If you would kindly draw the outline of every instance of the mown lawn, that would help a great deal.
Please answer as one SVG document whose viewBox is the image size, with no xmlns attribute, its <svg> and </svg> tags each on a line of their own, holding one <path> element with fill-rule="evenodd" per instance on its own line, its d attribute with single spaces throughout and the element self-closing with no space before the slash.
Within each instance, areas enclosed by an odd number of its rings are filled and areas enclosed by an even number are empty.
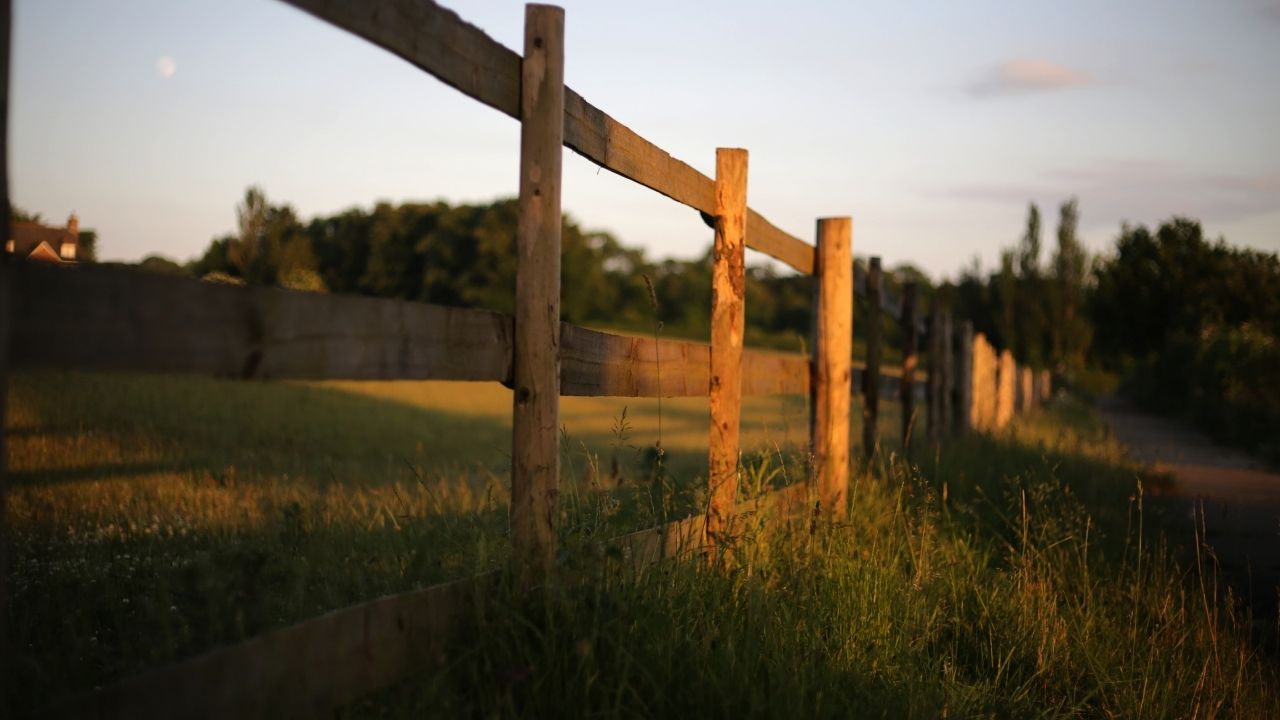
<svg viewBox="0 0 1280 720">
<path fill-rule="evenodd" d="M 1178 566 L 1141 510 L 1140 470 L 1128 464 L 1086 407 L 1064 402 L 996 438 L 974 437 L 900 457 L 893 442 L 869 471 L 856 471 L 848 523 L 774 525 L 747 533 L 728 572 L 675 563 L 646 573 L 588 572 L 593 581 L 566 583 L 535 606 L 509 599 L 465 633 L 448 664 L 349 708 L 350 715 L 898 716 L 1268 716 L 1277 701 L 1274 667 L 1258 659 L 1227 599 Z M 497 567 L 505 560 L 510 394 L 498 385 L 456 383 L 247 383 L 189 378 L 39 373 L 12 378 L 9 417 L 9 604 L 4 625 L 17 661 L 5 670 L 6 704 L 21 716 L 63 695 L 355 602 Z M 706 400 L 630 400 L 569 398 L 563 402 L 566 525 L 600 538 L 696 510 L 702 501 Z M 749 398 L 744 413 L 747 470 L 755 486 L 801 480 L 808 413 L 802 398 Z M 882 426 L 887 438 L 898 428 L 892 403 Z M 656 468 L 659 417 L 665 467 Z"/>
</svg>

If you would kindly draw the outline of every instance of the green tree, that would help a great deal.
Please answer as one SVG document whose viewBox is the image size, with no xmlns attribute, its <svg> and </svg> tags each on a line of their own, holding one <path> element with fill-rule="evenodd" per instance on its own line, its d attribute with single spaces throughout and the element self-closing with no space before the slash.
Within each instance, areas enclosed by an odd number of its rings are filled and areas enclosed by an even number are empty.
<svg viewBox="0 0 1280 720">
<path fill-rule="evenodd" d="M 1078 238 L 1079 211 L 1076 199 L 1072 198 L 1061 205 L 1057 237 L 1057 246 L 1053 260 L 1053 290 L 1052 337 L 1053 359 L 1058 368 L 1064 370 L 1075 370 L 1083 367 L 1091 336 L 1091 329 L 1082 311 L 1084 298 L 1087 255 Z"/>
</svg>

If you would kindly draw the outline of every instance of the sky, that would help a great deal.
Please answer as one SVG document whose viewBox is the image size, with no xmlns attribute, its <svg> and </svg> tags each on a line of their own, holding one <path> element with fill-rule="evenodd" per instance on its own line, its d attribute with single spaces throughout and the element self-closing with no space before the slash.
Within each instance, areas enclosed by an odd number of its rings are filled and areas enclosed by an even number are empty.
<svg viewBox="0 0 1280 720">
<path fill-rule="evenodd" d="M 936 277 L 953 277 L 976 259 L 989 270 L 1022 233 L 1029 201 L 1045 216 L 1043 246 L 1052 248 L 1059 204 L 1078 197 L 1083 241 L 1095 253 L 1111 247 L 1122 223 L 1154 225 L 1177 214 L 1198 218 L 1212 237 L 1271 252 L 1280 251 L 1280 0 L 1183 0 L 760 2 L 566 2 L 566 83 L 596 106 L 710 177 L 718 145 L 749 149 L 748 203 L 781 228 L 812 242 L 816 217 L 852 215 L 855 253 L 915 264 Z M 380 49 L 275 0 L 15 0 L 10 113 L 11 189 L 14 204 L 59 224 L 72 212 L 97 233 L 102 258 L 134 261 L 154 252 L 184 261 L 235 227 L 235 206 L 252 183 L 305 218 L 383 201 L 485 202 L 517 193 L 518 124 Z M 694 257 L 706 250 L 711 234 L 695 212 L 565 151 L 563 208 L 586 228 L 606 230 L 656 256 Z M 455 0 L 444 4 L 509 48 L 522 45 L 523 4 L 507 0 Z"/>
</svg>

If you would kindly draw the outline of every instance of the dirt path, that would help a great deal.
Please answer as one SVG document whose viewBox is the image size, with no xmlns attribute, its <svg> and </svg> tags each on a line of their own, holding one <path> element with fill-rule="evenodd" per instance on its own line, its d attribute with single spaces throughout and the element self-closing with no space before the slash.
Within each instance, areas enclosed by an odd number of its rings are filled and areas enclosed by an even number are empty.
<svg viewBox="0 0 1280 720">
<path fill-rule="evenodd" d="M 1204 535 L 1218 561 L 1219 568 L 1262 623 L 1274 628 L 1280 603 L 1280 474 L 1269 471 L 1258 461 L 1239 452 L 1219 446 L 1183 422 L 1142 413 L 1116 399 L 1107 398 L 1098 403 L 1099 410 L 1115 436 L 1135 458 L 1172 477 L 1172 487 L 1162 489 L 1152 504 L 1164 507 L 1172 523 L 1171 531 L 1192 544 L 1198 507 L 1203 507 Z"/>
</svg>

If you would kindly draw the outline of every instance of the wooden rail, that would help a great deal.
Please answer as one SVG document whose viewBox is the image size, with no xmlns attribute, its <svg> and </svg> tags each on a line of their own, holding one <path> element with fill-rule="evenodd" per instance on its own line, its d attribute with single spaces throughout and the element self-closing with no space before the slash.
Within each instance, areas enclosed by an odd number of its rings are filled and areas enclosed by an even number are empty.
<svg viewBox="0 0 1280 720">
<path fill-rule="evenodd" d="M 140 372 L 188 373 L 243 379 L 344 379 L 377 380 L 416 379 L 494 381 L 512 384 L 512 318 L 499 313 L 414 302 L 204 282 L 124 267 L 93 265 L 65 267 L 26 263 L 0 268 L 12 292 L 12 363 L 15 367 Z M 709 386 L 709 346 L 701 343 L 610 334 L 561 323 L 561 393 L 568 396 L 705 397 Z M 808 358 L 797 354 L 746 351 L 743 364 L 744 395 L 803 394 L 809 390 Z"/>
<path fill-rule="evenodd" d="M 490 573 L 372 600 L 332 612 L 69 698 L 53 706 L 51 716 L 70 718 L 186 718 L 192 720 L 234 718 L 322 717 L 358 698 L 388 686 L 415 671 L 429 671 L 445 662 L 448 645 L 503 592 L 503 573 Z M 705 553 L 704 530 L 706 515 L 698 514 L 607 540 L 621 561 L 637 571 L 667 560 Z M 766 513 L 786 519 L 808 510 L 809 488 L 801 482 L 738 505 L 736 514 L 748 517 Z"/>
</svg>

